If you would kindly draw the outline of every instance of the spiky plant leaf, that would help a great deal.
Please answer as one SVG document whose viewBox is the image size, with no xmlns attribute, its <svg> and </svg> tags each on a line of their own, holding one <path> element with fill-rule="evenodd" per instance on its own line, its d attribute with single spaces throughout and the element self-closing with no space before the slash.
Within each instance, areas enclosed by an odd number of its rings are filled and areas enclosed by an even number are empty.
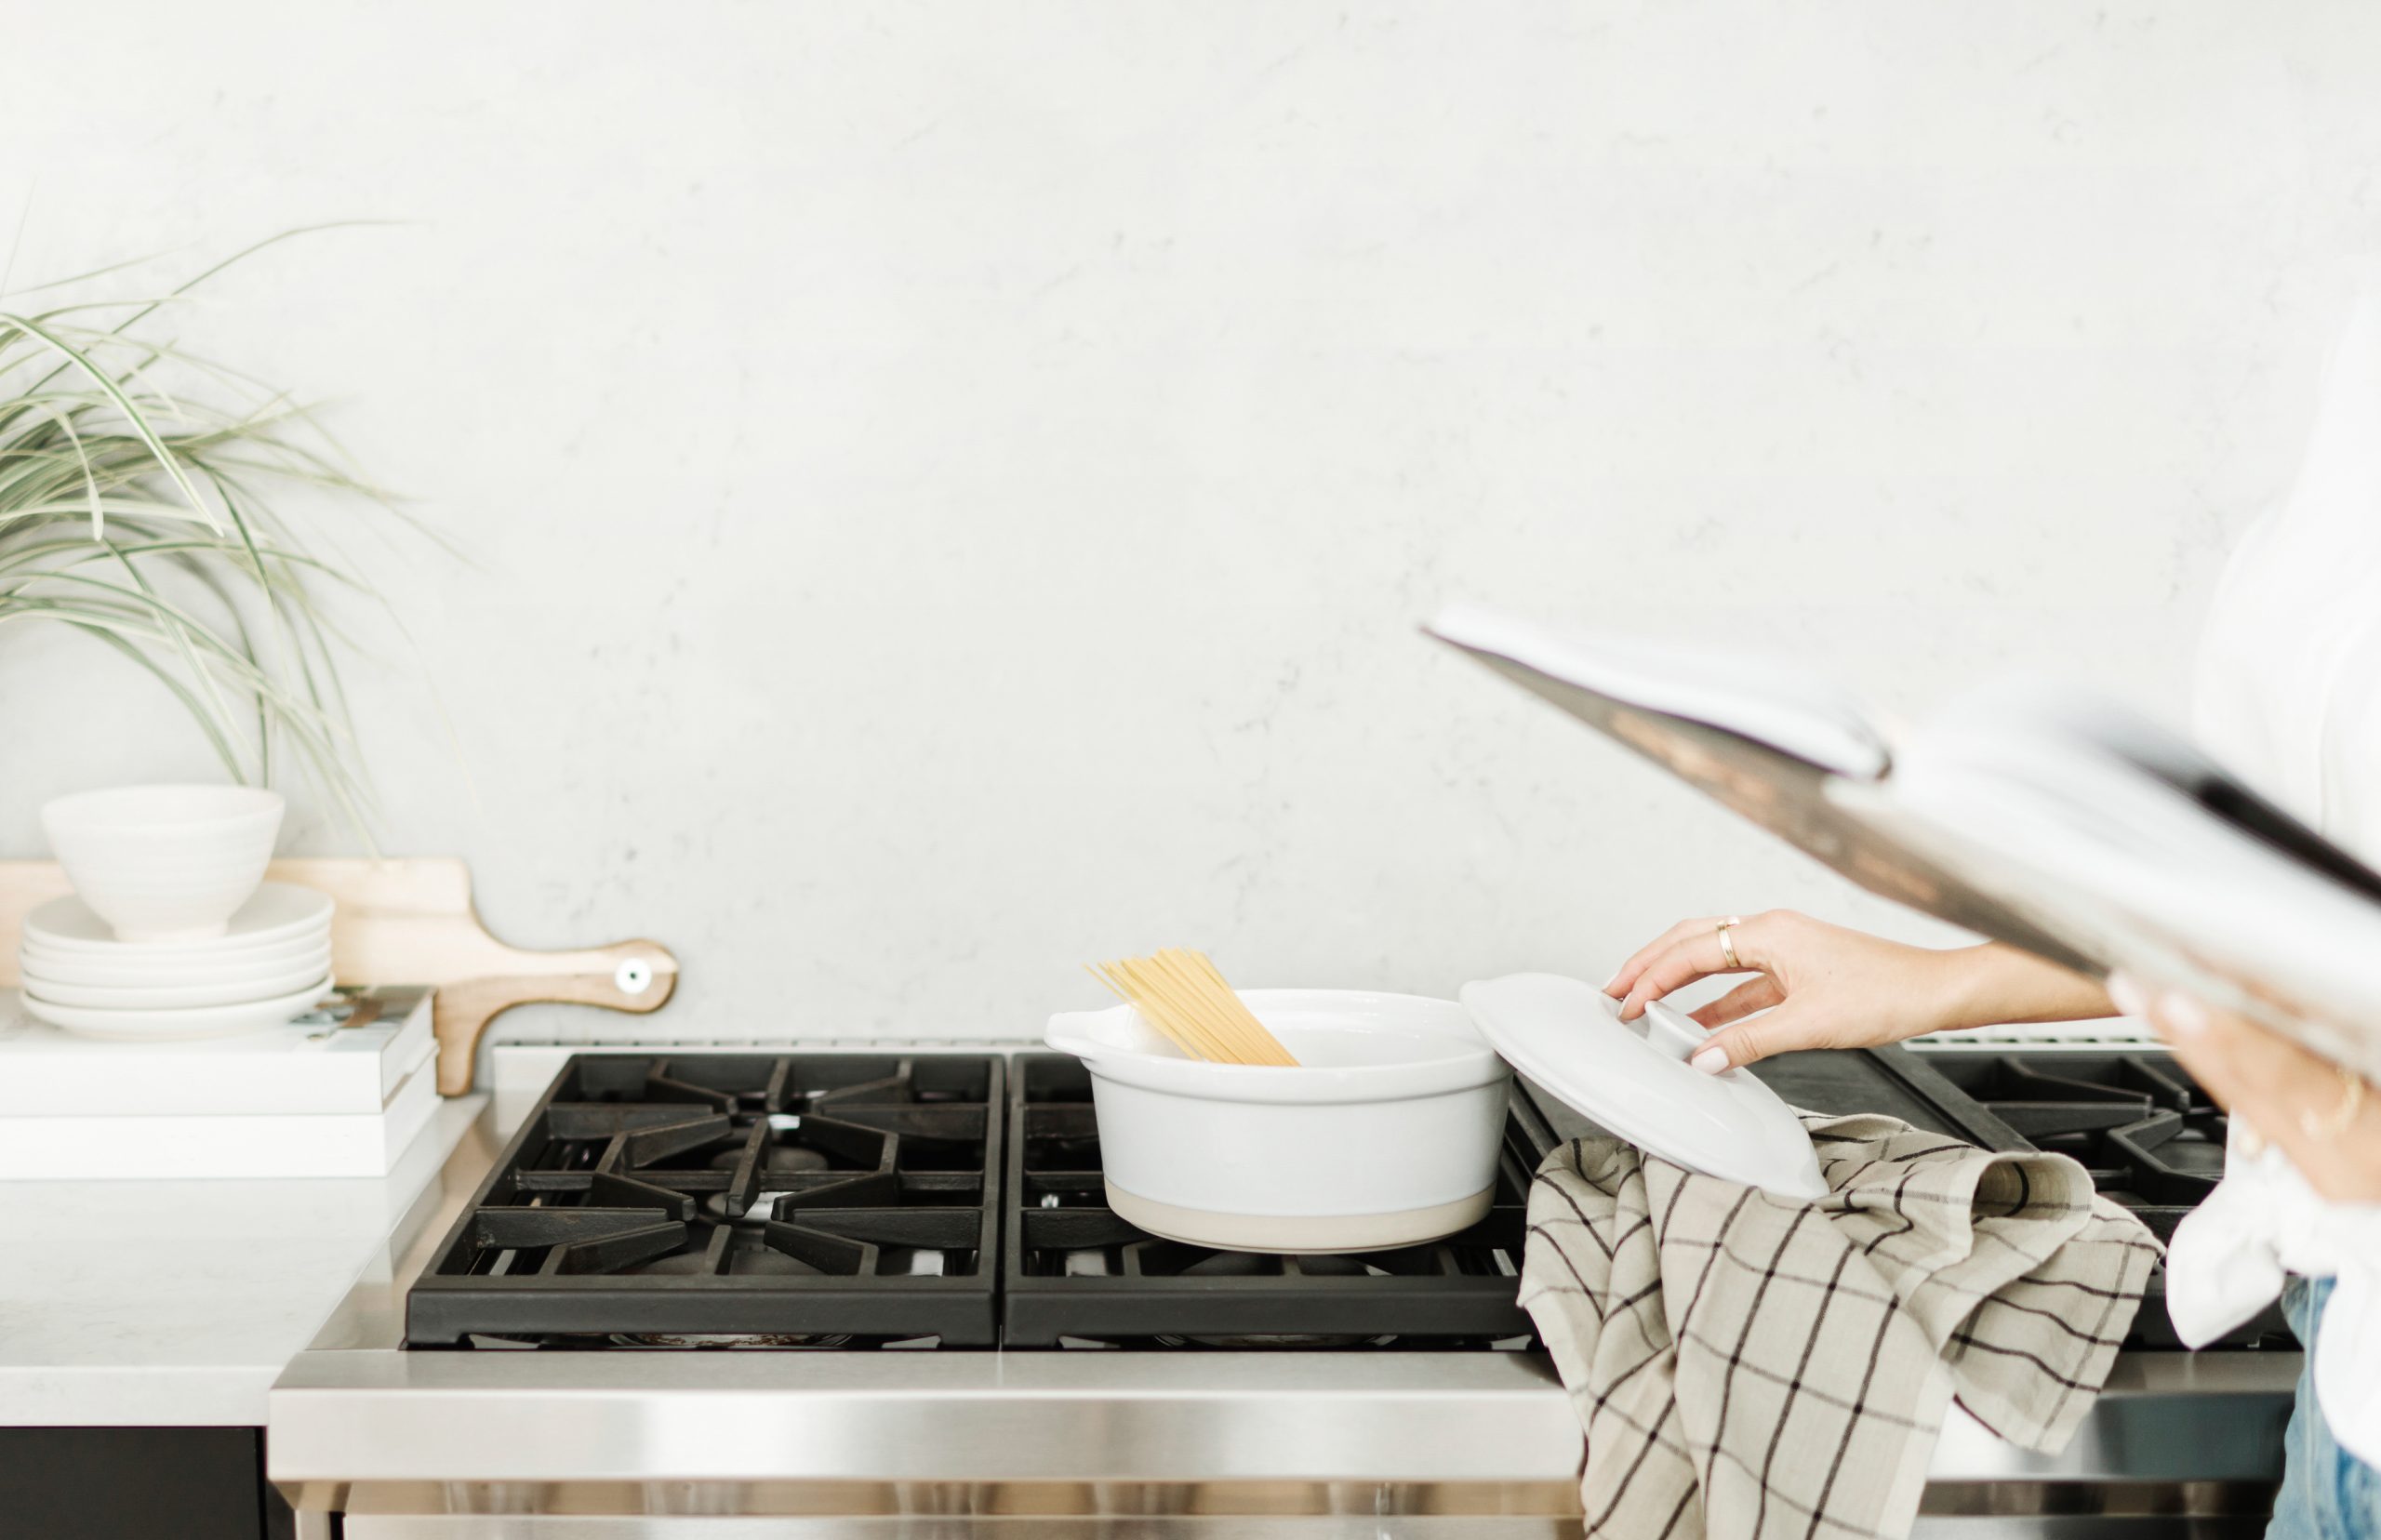
<svg viewBox="0 0 2381 1540">
<path fill-rule="evenodd" d="M 35 309 L 0 299 L 0 648 L 29 621 L 48 621 L 100 643 L 162 683 L 233 778 L 262 785 L 291 762 L 369 845 L 372 802 L 337 662 L 352 646 L 325 599 L 387 608 L 375 589 L 336 561 L 311 552 L 273 501 L 275 491 L 326 492 L 420 532 L 419 523 L 364 480 L 309 410 L 288 394 L 140 328 L 199 283 L 298 231 L 264 240 L 162 294 L 73 296 Z M 19 294 L 77 289 L 140 265 L 122 262 Z"/>
</svg>

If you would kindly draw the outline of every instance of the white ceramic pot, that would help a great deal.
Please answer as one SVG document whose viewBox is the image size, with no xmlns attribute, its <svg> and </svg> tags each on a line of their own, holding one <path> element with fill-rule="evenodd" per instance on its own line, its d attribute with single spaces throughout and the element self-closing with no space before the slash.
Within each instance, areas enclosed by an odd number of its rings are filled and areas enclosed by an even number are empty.
<svg viewBox="0 0 2381 1540">
<path fill-rule="evenodd" d="M 1123 1217 L 1154 1234 L 1206 1247 L 1295 1254 L 1347 1253 L 1414 1244 L 1455 1232 L 1483 1217 L 1493 1199 L 1510 1070 L 1483 1039 L 1461 1006 L 1452 1002 L 1360 990 L 1241 990 L 1241 998 L 1300 1062 L 1297 1068 L 1217 1064 L 1187 1057 L 1127 1006 L 1052 1016 L 1045 1041 L 1082 1058 L 1091 1072 L 1109 1204 Z"/>
<path fill-rule="evenodd" d="M 283 799 L 275 792 L 245 787 L 189 785 L 113 788 L 54 799 L 42 809 L 44 830 L 77 896 L 126 942 L 183 942 L 222 936 L 229 919 L 258 888 L 273 853 L 284 812 Z"/>
</svg>

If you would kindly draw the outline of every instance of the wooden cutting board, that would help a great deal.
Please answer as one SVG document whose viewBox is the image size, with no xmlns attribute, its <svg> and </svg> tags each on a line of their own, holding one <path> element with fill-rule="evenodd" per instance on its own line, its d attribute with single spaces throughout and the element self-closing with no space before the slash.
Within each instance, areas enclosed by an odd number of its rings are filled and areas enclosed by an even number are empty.
<svg viewBox="0 0 2381 1540">
<path fill-rule="evenodd" d="M 527 951 L 505 945 L 488 933 L 473 907 L 467 864 L 454 857 L 337 858 L 277 860 L 268 869 L 268 878 L 326 891 L 338 903 L 332 929 L 334 980 L 342 986 L 435 985 L 434 1029 L 438 1043 L 437 1086 L 443 1095 L 459 1095 L 472 1088 L 477 1045 L 489 1021 L 514 1005 L 541 1002 L 577 1003 L 642 1014 L 658 1009 L 674 992 L 679 964 L 668 948 L 642 939 L 576 950 Z M 72 890 L 61 869 L 52 861 L 0 861 L 0 988 L 19 984 L 18 944 L 23 918 L 33 909 Z"/>
</svg>

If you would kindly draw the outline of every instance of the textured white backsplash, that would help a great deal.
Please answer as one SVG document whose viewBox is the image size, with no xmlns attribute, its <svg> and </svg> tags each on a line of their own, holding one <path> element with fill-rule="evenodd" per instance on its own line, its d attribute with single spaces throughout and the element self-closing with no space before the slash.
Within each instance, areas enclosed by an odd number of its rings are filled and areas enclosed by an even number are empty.
<svg viewBox="0 0 2381 1540">
<path fill-rule="evenodd" d="M 1926 935 L 1417 633 L 1416 621 L 1458 595 L 1553 618 L 1709 632 L 1840 671 L 1906 711 L 1996 670 L 2048 667 L 2176 710 L 2195 618 L 2228 541 L 2287 484 L 2350 255 L 2381 248 L 2381 18 L 2365 6 L 1198 6 L 331 5 L 208 7 L 41 7 L 12 20 L 0 121 L 0 219 L 29 206 L 9 287 L 162 248 L 161 281 L 274 229 L 345 217 L 406 220 L 283 246 L 185 312 L 186 340 L 325 398 L 352 448 L 476 564 L 338 525 L 338 544 L 394 589 L 455 739 L 396 638 L 359 618 L 386 661 L 356 669 L 397 851 L 466 853 L 493 927 L 527 946 L 653 936 L 678 949 L 685 982 L 661 1017 L 522 1012 L 514 1036 L 1018 1035 L 1097 992 L 1077 962 L 1172 943 L 1208 947 L 1238 981 L 1451 990 L 1466 978 L 1534 966 L 1596 976 L 1681 914 L 1789 904 Z M 81 785 L 211 772 L 171 703 L 93 644 L 0 631 L 0 853 L 38 853 L 38 802 Z M 309 811 L 291 844 L 342 851 L 348 835 Z"/>
</svg>

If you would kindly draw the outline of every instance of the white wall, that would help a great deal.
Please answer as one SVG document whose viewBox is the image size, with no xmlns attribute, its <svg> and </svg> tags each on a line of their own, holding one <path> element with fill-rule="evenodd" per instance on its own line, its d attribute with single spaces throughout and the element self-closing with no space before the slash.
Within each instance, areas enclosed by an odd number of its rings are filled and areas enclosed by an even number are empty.
<svg viewBox="0 0 2381 1540">
<path fill-rule="evenodd" d="M 409 221 L 286 245 L 222 285 L 182 335 L 320 397 L 358 456 L 472 553 L 474 568 L 348 531 L 341 543 L 394 587 L 462 742 L 459 764 L 402 654 L 359 669 L 397 851 L 468 853 L 492 924 L 527 945 L 658 936 L 688 968 L 666 1023 L 688 1034 L 1032 1031 L 1048 1007 L 1093 997 L 1077 962 L 1168 943 L 1207 946 L 1239 979 L 1430 989 L 1523 965 L 1590 974 L 1680 913 L 1793 903 L 1915 930 L 1413 632 L 1416 620 L 1457 594 L 1547 616 L 1712 632 L 1834 668 L 1906 710 L 2005 666 L 2067 670 L 2166 708 L 2179 700 L 2191 626 L 2227 540 L 2287 483 L 2348 255 L 2381 247 L 2381 14 L 2365 6 L 873 5 L 219 4 L 20 7 L 0 111 L 0 218 L 27 206 L 16 284 L 164 247 L 161 279 L 276 228 L 347 217 Z M 209 772 L 197 739 L 113 659 L 71 639 L 0 634 L 0 850 L 37 852 L 37 803 L 83 783 Z M 548 1012 L 516 1032 L 601 1032 L 617 1019 Z M 330 851 L 345 837 L 313 816 L 294 843 Z"/>
</svg>

